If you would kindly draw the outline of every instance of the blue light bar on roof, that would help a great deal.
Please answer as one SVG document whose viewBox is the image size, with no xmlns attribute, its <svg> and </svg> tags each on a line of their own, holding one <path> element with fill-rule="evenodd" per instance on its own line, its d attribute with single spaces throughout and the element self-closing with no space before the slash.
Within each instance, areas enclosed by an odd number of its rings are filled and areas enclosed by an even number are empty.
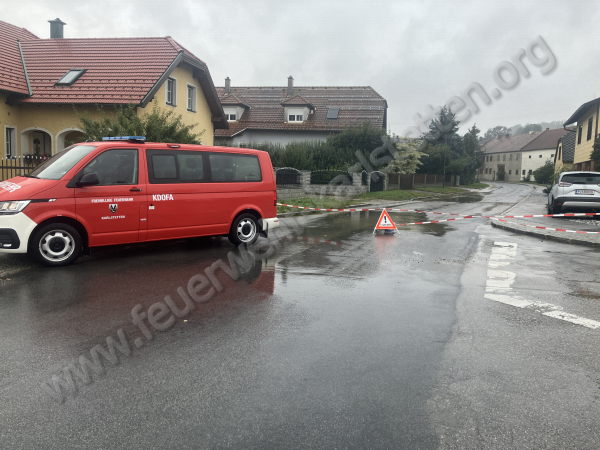
<svg viewBox="0 0 600 450">
<path fill-rule="evenodd" d="M 103 137 L 102 139 L 103 141 L 120 140 L 131 140 L 144 141 L 147 139 L 143 136 L 119 136 L 117 137 Z"/>
</svg>

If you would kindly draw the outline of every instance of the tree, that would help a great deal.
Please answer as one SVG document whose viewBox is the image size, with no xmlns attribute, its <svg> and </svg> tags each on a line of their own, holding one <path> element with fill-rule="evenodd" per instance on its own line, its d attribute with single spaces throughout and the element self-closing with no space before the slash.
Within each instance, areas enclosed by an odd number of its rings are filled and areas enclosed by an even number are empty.
<svg viewBox="0 0 600 450">
<path fill-rule="evenodd" d="M 480 129 L 477 128 L 475 122 L 473 125 L 469 131 L 468 131 L 475 139 L 477 142 L 479 139 L 479 137 Z"/>
<path fill-rule="evenodd" d="M 533 175 L 537 183 L 542 184 L 551 184 L 554 176 L 555 170 L 554 163 L 548 159 L 543 166 L 533 171 Z"/>
<path fill-rule="evenodd" d="M 431 144 L 436 145 L 442 143 L 447 143 L 448 136 L 454 135 L 458 130 L 460 122 L 456 118 L 450 107 L 444 106 L 439 112 L 437 117 L 432 120 L 429 125 L 429 131 L 422 136 L 426 144 Z"/>
<path fill-rule="evenodd" d="M 495 138 L 499 136 L 503 136 L 509 134 L 510 134 L 510 132 L 508 128 L 504 126 L 496 126 L 496 127 L 488 129 L 485 134 L 483 138 Z"/>
<path fill-rule="evenodd" d="M 392 161 L 382 170 L 384 173 L 388 173 L 411 174 L 416 172 L 418 168 L 422 163 L 420 160 L 423 156 L 427 156 L 427 155 L 418 150 L 421 148 L 421 141 L 414 139 L 404 139 L 398 146 L 398 150 L 394 153 Z"/>
<path fill-rule="evenodd" d="M 80 126 L 87 139 L 98 141 L 104 137 L 125 136 L 144 136 L 148 142 L 160 142 L 190 144 L 200 144 L 204 130 L 198 133 L 191 132 L 198 124 L 188 125 L 184 124 L 181 115 L 175 117 L 175 110 L 162 110 L 159 106 L 155 99 L 151 112 L 147 112 L 139 117 L 137 113 L 137 106 L 131 104 L 126 106 L 117 107 L 114 115 L 108 115 L 101 106 L 97 106 L 101 119 L 92 119 L 87 112 L 78 115 L 80 122 Z"/>
<path fill-rule="evenodd" d="M 463 137 L 465 152 L 470 156 L 474 156 L 480 149 L 477 138 L 472 134 L 468 131 Z"/>
</svg>

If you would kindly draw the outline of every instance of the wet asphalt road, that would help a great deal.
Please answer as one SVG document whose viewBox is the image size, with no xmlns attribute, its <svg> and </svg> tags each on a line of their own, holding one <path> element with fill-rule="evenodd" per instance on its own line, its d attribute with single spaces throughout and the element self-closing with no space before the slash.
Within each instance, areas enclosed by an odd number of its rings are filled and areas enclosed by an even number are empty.
<svg viewBox="0 0 600 450">
<path fill-rule="evenodd" d="M 222 271 L 216 272 L 223 289 L 174 320 L 166 331 L 156 331 L 145 321 L 151 340 L 132 321 L 132 309 L 139 304 L 142 312 L 169 296 L 181 311 L 186 306 L 176 290 L 235 249 L 224 239 L 203 239 L 103 249 L 69 267 L 49 270 L 12 254 L 0 256 L 0 449 L 133 449 L 164 448 L 301 449 L 574 448 L 600 447 L 599 330 L 543 315 L 545 302 L 578 317 L 600 321 L 600 299 L 598 250 L 545 241 L 492 228 L 482 219 L 401 228 L 396 236 L 371 234 L 379 214 L 362 212 L 306 216 L 283 221 L 292 224 L 272 255 L 257 261 L 235 281 Z M 494 191 L 401 207 L 460 213 L 501 214 L 531 204 L 539 209 L 540 195 L 529 186 L 498 184 Z M 131 351 L 115 366 L 103 359 L 104 374 L 92 373 L 88 384 L 74 378 L 75 392 L 64 376 L 63 368 L 70 365 L 80 372 L 79 358 L 110 337 L 119 342 L 119 329 Z M 503 273 L 512 273 L 514 280 L 500 289 L 503 296 L 535 302 L 533 307 L 519 308 L 485 298 L 492 265 L 500 257 Z M 391 213 L 398 223 L 428 220 L 422 213 Z M 65 383 L 65 388 L 50 387 L 53 376 Z"/>
</svg>

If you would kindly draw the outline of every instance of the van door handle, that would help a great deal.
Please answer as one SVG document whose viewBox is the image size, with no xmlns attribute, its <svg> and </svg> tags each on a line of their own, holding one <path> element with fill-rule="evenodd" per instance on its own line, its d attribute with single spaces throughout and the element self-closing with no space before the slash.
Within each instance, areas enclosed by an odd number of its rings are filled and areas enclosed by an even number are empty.
<svg viewBox="0 0 600 450">
<path fill-rule="evenodd" d="M 131 191 L 129 192 L 138 192 L 143 190 L 139 188 L 133 188 L 129 190 Z"/>
</svg>

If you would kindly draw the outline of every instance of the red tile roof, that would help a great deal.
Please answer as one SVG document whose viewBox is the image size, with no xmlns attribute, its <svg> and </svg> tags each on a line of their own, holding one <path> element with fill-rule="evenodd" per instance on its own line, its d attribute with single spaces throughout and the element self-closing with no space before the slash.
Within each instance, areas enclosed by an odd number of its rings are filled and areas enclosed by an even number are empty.
<svg viewBox="0 0 600 450">
<path fill-rule="evenodd" d="M 8 98 L 8 103 L 129 104 L 146 104 L 156 92 L 172 69 L 179 63 L 189 64 L 202 89 L 211 111 L 213 122 L 216 128 L 228 128 L 215 86 L 205 63 L 170 37 L 148 38 L 51 39 L 39 39 L 28 31 L 0 21 L 0 89 L 15 93 Z M 56 86 L 57 81 L 72 69 L 86 69 L 84 73 L 70 86 Z M 24 72 L 17 41 L 20 40 L 26 70 Z M 28 92 L 26 79 L 28 75 L 32 94 Z"/>
<path fill-rule="evenodd" d="M 20 28 L 2 21 L 0 21 L 0 90 L 3 90 L 19 94 L 28 94 L 28 90 L 25 75 L 17 41 L 31 40 L 39 38 L 24 28 Z"/>
<path fill-rule="evenodd" d="M 25 41 L 21 43 L 33 94 L 31 98 L 19 99 L 22 103 L 86 103 L 115 104 L 140 103 L 180 52 L 173 44 L 171 38 L 104 38 L 102 39 L 54 39 Z M 87 70 L 72 86 L 55 86 L 56 82 L 71 69 L 85 69 Z"/>
<path fill-rule="evenodd" d="M 220 98 L 221 103 L 224 105 L 238 105 L 242 106 L 246 108 L 249 108 L 249 106 L 240 100 L 234 95 L 228 95 Z"/>
<path fill-rule="evenodd" d="M 314 108 L 312 104 L 301 97 L 301 96 L 297 95 L 293 97 L 282 102 L 281 103 L 282 105 L 289 106 L 306 106 L 312 109 Z"/>
<path fill-rule="evenodd" d="M 375 127 L 385 128 L 387 103 L 375 90 L 368 87 L 293 87 L 293 96 L 286 96 L 287 87 L 231 87 L 229 91 L 244 103 L 250 106 L 237 122 L 229 122 L 229 130 L 215 130 L 215 137 L 231 137 L 246 129 L 267 130 L 301 130 L 324 131 L 339 131 L 347 127 L 359 126 L 368 121 Z M 306 103 L 313 105 L 315 109 L 302 123 L 286 123 L 284 115 L 284 108 L 282 104 L 299 96 Z M 329 107 L 340 108 L 338 119 L 327 119 L 327 114 Z M 220 98 L 224 99 L 224 88 L 217 88 Z"/>
</svg>

